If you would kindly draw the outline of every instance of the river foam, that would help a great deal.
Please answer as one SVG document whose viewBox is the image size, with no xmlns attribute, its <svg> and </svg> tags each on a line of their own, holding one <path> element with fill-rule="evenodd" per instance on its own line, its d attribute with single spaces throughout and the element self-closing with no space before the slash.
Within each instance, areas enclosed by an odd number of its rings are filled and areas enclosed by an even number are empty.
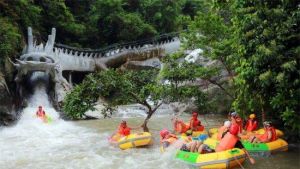
<svg viewBox="0 0 300 169">
<path fill-rule="evenodd" d="M 106 168 L 110 169 L 141 168 L 168 168 L 173 165 L 176 168 L 172 160 L 174 153 L 166 153 L 161 155 L 158 146 L 158 141 L 156 140 L 156 146 L 145 148 L 133 149 L 122 151 L 118 147 L 110 145 L 107 138 L 114 130 L 119 122 L 118 120 L 108 119 L 110 122 L 107 130 L 101 130 L 101 133 L 98 129 L 79 126 L 77 122 L 67 122 L 59 118 L 59 115 L 51 105 L 46 92 L 46 85 L 41 84 L 34 85 L 34 93 L 29 99 L 28 107 L 23 110 L 21 118 L 15 126 L 3 128 L 0 129 L 0 169 L 7 169 L 65 169 Z M 45 112 L 54 120 L 50 123 L 45 123 L 34 115 L 39 105 L 43 105 Z M 106 125 L 101 126 L 105 127 Z"/>
</svg>

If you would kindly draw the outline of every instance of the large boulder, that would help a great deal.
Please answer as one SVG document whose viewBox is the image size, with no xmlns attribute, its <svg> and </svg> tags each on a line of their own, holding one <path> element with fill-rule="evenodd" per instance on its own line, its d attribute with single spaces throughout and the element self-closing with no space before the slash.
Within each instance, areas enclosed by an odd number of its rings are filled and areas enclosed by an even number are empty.
<svg viewBox="0 0 300 169">
<path fill-rule="evenodd" d="M 160 58 L 152 58 L 145 60 L 141 61 L 137 61 L 135 60 L 131 61 L 127 61 L 122 67 L 123 68 L 136 70 L 147 69 L 154 69 L 152 68 L 160 69 L 161 67 L 161 63 L 159 59 Z"/>
<path fill-rule="evenodd" d="M 3 125 L 7 125 L 11 124 L 17 119 L 17 115 L 13 110 L 13 98 L 11 92 L 10 92 L 6 82 L 4 76 L 2 72 L 0 72 L 0 110 L 0 126 Z"/>
</svg>

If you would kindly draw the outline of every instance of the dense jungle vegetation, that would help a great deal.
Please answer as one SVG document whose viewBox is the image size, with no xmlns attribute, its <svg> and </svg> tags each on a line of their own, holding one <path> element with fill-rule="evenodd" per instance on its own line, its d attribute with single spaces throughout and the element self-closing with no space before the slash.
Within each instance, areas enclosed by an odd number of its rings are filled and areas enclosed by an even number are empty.
<svg viewBox="0 0 300 169">
<path fill-rule="evenodd" d="M 237 111 L 244 116 L 254 112 L 267 119 L 278 120 L 288 129 L 299 135 L 300 129 L 300 68 L 299 64 L 300 56 L 300 31 L 299 27 L 300 17 L 300 3 L 295 0 L 234 0 L 230 1 L 214 0 L 209 1 L 203 0 L 90 0 L 82 1 L 60 0 L 0 0 L 0 54 L 1 70 L 5 75 L 6 57 L 17 57 L 25 43 L 27 27 L 32 26 L 39 41 L 43 41 L 52 27 L 57 27 L 57 38 L 56 42 L 82 48 L 99 48 L 107 45 L 150 38 L 160 34 L 182 31 L 181 36 L 184 40 L 183 49 L 176 54 L 166 57 L 164 61 L 168 68 L 159 73 L 156 79 L 146 73 L 134 74 L 130 72 L 118 72 L 118 70 L 112 70 L 91 75 L 66 98 L 65 109 L 73 118 L 80 118 L 85 111 L 92 108 L 94 103 L 101 92 L 98 85 L 88 81 L 105 79 L 98 83 L 107 88 L 113 82 L 112 78 L 121 77 L 127 88 L 132 97 L 128 98 L 120 97 L 125 99 L 115 103 L 136 102 L 138 98 L 143 99 L 154 93 L 153 100 L 181 101 L 189 97 L 196 97 L 196 104 L 203 110 L 210 106 L 206 94 L 194 88 L 186 86 L 179 90 L 177 84 L 184 81 L 193 81 L 198 78 L 202 79 L 222 89 L 225 94 L 231 98 L 232 103 L 230 109 Z M 203 48 L 203 56 L 213 60 L 218 60 L 221 64 L 216 67 L 204 67 L 199 64 L 184 62 L 179 65 L 177 61 L 185 57 L 183 50 Z M 229 75 L 229 81 L 221 84 L 214 80 L 214 77 L 219 76 L 224 68 Z M 172 84 L 165 89 L 159 83 L 157 79 L 168 79 Z M 137 85 L 136 79 L 151 80 L 150 84 Z M 91 94 L 97 92 L 99 94 L 84 97 L 87 91 Z M 109 93 L 103 93 L 104 96 L 110 97 Z M 117 93 L 124 92 L 120 89 Z M 81 98 L 80 102 L 75 100 Z"/>
</svg>

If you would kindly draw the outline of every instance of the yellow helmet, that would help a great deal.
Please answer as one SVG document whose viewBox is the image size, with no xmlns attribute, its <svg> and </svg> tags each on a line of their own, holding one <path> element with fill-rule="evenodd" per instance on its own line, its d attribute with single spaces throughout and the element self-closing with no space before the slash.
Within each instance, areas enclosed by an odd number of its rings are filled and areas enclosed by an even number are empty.
<svg viewBox="0 0 300 169">
<path fill-rule="evenodd" d="M 250 119 L 254 119 L 255 118 L 255 114 L 250 114 L 249 117 Z"/>
</svg>

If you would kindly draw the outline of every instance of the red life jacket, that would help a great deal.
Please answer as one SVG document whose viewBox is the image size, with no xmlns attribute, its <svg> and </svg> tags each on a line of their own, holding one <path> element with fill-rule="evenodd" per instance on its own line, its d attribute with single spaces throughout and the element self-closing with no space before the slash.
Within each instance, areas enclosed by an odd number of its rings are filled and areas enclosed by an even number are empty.
<svg viewBox="0 0 300 169">
<path fill-rule="evenodd" d="M 39 109 L 36 113 L 37 116 L 40 117 L 44 117 L 45 115 L 45 111 L 41 110 L 43 111 L 39 111 Z"/>
<path fill-rule="evenodd" d="M 125 127 L 125 128 L 120 126 L 119 129 L 118 133 L 123 136 L 127 136 L 131 134 L 130 133 L 131 129 L 129 127 Z"/>
<path fill-rule="evenodd" d="M 192 117 L 190 121 L 190 126 L 196 127 L 201 125 L 201 123 L 197 118 L 195 119 Z"/>
<path fill-rule="evenodd" d="M 201 121 L 196 118 L 194 118 L 192 117 L 190 121 L 190 126 L 193 126 L 193 131 L 203 131 L 204 130 L 204 126 L 201 125 Z"/>
<path fill-rule="evenodd" d="M 277 140 L 277 138 L 276 129 L 273 127 L 269 128 L 271 129 L 272 135 L 271 141 L 273 141 Z"/>
<path fill-rule="evenodd" d="M 256 120 L 248 119 L 246 123 L 245 130 L 249 132 L 251 132 L 257 129 L 257 121 Z"/>
<path fill-rule="evenodd" d="M 264 128 L 265 131 L 264 134 L 260 135 L 257 136 L 261 142 L 271 142 L 277 140 L 277 138 L 276 131 L 274 127 L 269 127 L 271 128 Z M 270 140 L 268 140 L 268 133 L 271 132 L 272 134 L 272 136 Z"/>
<path fill-rule="evenodd" d="M 233 135 L 237 136 L 238 135 L 240 130 L 240 126 L 236 123 L 232 123 L 230 127 L 229 132 Z"/>
<path fill-rule="evenodd" d="M 180 120 L 176 120 L 174 123 L 174 130 L 179 133 L 185 133 L 188 129 L 189 131 L 189 126 L 184 123 Z"/>
<path fill-rule="evenodd" d="M 220 143 L 218 144 L 215 150 L 217 151 L 215 152 L 218 152 L 228 150 L 234 148 L 235 145 L 238 140 L 238 137 L 234 135 L 229 132 L 227 132 L 225 136 L 221 139 Z"/>
<path fill-rule="evenodd" d="M 238 133 L 242 133 L 243 129 L 243 121 L 241 120 L 242 121 L 237 121 L 236 124 L 238 125 L 239 129 L 238 128 Z"/>
</svg>

